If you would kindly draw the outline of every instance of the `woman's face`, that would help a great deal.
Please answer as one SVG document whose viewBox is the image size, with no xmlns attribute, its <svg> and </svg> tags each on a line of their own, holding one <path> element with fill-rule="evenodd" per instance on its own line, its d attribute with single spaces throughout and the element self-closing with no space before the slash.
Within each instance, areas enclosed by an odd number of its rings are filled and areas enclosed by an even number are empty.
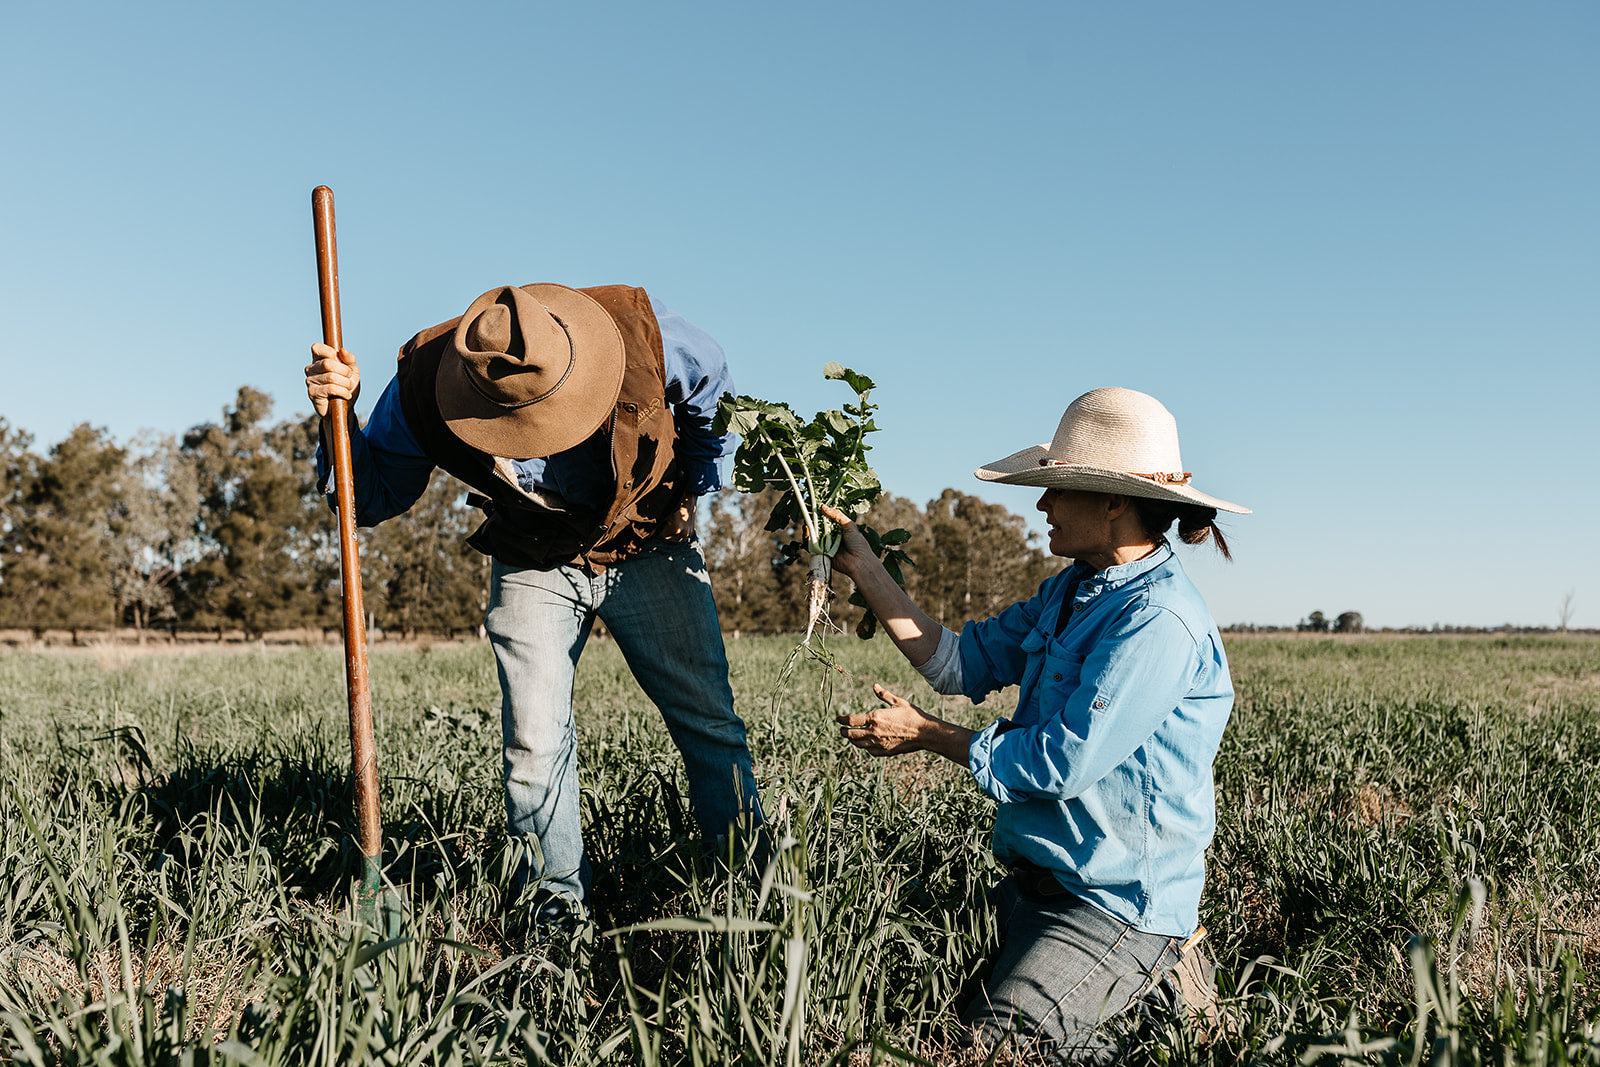
<svg viewBox="0 0 1600 1067">
<path fill-rule="evenodd" d="M 1054 555 L 1067 558 L 1094 560 L 1112 549 L 1109 497 L 1101 493 L 1051 488 L 1044 491 L 1035 506 L 1047 517 L 1049 528 L 1049 551 Z"/>
</svg>

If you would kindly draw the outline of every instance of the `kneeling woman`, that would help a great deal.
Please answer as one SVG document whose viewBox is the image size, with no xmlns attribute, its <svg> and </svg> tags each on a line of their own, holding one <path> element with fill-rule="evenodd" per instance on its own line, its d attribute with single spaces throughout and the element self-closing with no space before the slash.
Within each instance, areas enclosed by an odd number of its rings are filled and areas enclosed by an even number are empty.
<svg viewBox="0 0 1600 1067">
<path fill-rule="evenodd" d="M 1044 488 L 1036 506 L 1048 517 L 1050 551 L 1075 563 L 1044 582 L 1033 598 L 955 633 L 938 625 L 895 585 L 842 512 L 828 514 L 846 531 L 834 566 L 850 576 L 901 651 L 937 691 L 981 700 L 1013 683 L 1021 688 L 1016 713 L 976 732 L 929 715 L 879 686 L 884 708 L 839 717 L 843 737 L 876 757 L 932 750 L 966 767 L 981 790 L 998 802 L 993 851 L 1013 872 L 994 892 L 1003 943 L 983 988 L 962 1016 L 991 1045 L 1013 1031 L 1021 1041 L 1066 1049 L 1104 1046 L 1094 1027 L 1150 994 L 1152 980 L 1179 965 L 1183 944 L 1197 931 L 1205 852 L 1215 826 L 1212 764 L 1234 699 L 1228 667 L 1216 626 L 1166 538 L 1174 523 L 1186 544 L 1212 540 L 1226 558 L 1230 553 L 1214 522 L 1218 510 L 1246 513 L 1247 509 L 1197 492 L 1181 465 L 1175 420 L 1157 400 L 1142 393 L 1113 388 L 1090 391 L 1070 404 L 1050 445 L 1026 449 L 975 472 L 983 480 Z"/>
</svg>

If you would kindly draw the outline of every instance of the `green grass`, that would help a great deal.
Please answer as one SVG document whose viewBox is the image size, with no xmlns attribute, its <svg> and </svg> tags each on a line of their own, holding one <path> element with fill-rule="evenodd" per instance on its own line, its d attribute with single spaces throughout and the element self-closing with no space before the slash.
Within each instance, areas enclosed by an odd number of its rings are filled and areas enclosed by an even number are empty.
<svg viewBox="0 0 1600 1067">
<path fill-rule="evenodd" d="M 352 925 L 348 758 L 341 657 L 334 649 L 0 653 L 0 1035 L 20 1063 L 826 1063 L 945 1057 L 954 1034 L 951 1006 L 994 944 L 981 896 L 1001 875 L 987 849 L 993 810 L 956 767 L 928 754 L 874 762 L 839 741 L 827 709 L 868 706 L 870 681 L 882 680 L 928 708 L 976 727 L 1006 708 L 933 696 L 885 642 L 834 642 L 850 679 L 804 665 L 778 707 L 769 694 L 792 641 L 730 641 L 734 689 L 749 728 L 765 805 L 784 847 L 766 871 L 708 853 L 690 830 L 679 759 L 611 643 L 593 643 L 579 667 L 578 698 L 588 842 L 596 865 L 597 933 L 532 941 L 504 900 L 511 859 L 500 839 L 498 690 L 486 645 L 374 650 L 371 660 L 391 895 L 379 932 Z M 1367 637 L 1232 637 L 1229 645 L 1239 697 L 1217 766 L 1220 822 L 1202 911 L 1224 998 L 1224 1028 L 1207 1042 L 1181 1024 L 1129 1036 L 1128 1062 L 1600 1063 L 1600 641 L 1582 637 Z"/>
</svg>

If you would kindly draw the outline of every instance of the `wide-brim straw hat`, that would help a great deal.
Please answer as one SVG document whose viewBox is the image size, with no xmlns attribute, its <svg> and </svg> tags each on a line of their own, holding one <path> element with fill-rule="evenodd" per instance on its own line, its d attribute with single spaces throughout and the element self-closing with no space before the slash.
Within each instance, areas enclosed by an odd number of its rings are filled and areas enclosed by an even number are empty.
<svg viewBox="0 0 1600 1067">
<path fill-rule="evenodd" d="M 1233 513 L 1248 514 L 1251 510 L 1194 489 L 1191 474 L 1183 469 L 1175 419 L 1156 398 L 1133 390 L 1112 387 L 1092 390 L 1073 401 L 1062 416 L 1052 443 L 1027 448 L 975 470 L 976 477 L 986 481 L 1049 488 L 1053 487 L 1185 502 Z"/>
<path fill-rule="evenodd" d="M 552 455 L 582 443 L 607 421 L 618 399 L 625 366 L 624 342 L 610 314 L 590 296 L 559 284 L 539 283 L 520 287 L 504 286 L 479 295 L 461 318 L 440 360 L 435 383 L 438 409 L 452 433 L 471 447 L 496 456 L 519 460 Z"/>
</svg>

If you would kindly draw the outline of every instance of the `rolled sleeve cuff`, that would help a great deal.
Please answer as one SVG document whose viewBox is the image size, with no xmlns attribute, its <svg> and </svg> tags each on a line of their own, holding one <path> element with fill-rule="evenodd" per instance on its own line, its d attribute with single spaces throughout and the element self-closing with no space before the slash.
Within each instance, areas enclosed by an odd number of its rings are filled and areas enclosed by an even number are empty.
<svg viewBox="0 0 1600 1067">
<path fill-rule="evenodd" d="M 942 628 L 939 644 L 931 657 L 923 664 L 915 668 L 935 691 L 947 695 L 961 694 L 963 690 L 963 666 L 960 651 L 960 636 L 948 628 Z"/>
<path fill-rule="evenodd" d="M 994 775 L 992 764 L 995 738 L 1001 727 L 1008 720 L 998 720 L 972 736 L 968 749 L 968 768 L 980 791 L 998 802 L 1004 803 L 1010 799 L 1010 794 Z"/>
<path fill-rule="evenodd" d="M 722 485 L 719 463 L 714 459 L 708 460 L 687 460 L 683 463 L 685 490 L 688 494 L 705 495 L 720 489 Z"/>
<path fill-rule="evenodd" d="M 323 496 L 333 497 L 336 493 L 336 487 L 335 476 L 324 446 L 320 444 L 315 456 L 315 465 L 317 481 Z"/>
<path fill-rule="evenodd" d="M 338 510 L 337 501 L 337 477 L 327 445 L 319 440 L 318 448 L 315 457 L 315 464 L 319 489 L 329 509 L 336 514 Z M 365 445 L 364 434 L 351 434 L 352 466 L 360 459 L 365 459 Z"/>
<path fill-rule="evenodd" d="M 337 514 L 338 508 L 338 495 L 336 475 L 329 450 L 320 437 L 315 462 L 319 488 L 330 510 Z M 371 450 L 365 432 L 352 432 L 350 436 L 352 471 L 357 486 L 361 485 L 359 472 L 367 472 L 371 465 Z M 358 504 L 355 510 L 359 517 L 362 513 L 362 507 Z"/>
</svg>

